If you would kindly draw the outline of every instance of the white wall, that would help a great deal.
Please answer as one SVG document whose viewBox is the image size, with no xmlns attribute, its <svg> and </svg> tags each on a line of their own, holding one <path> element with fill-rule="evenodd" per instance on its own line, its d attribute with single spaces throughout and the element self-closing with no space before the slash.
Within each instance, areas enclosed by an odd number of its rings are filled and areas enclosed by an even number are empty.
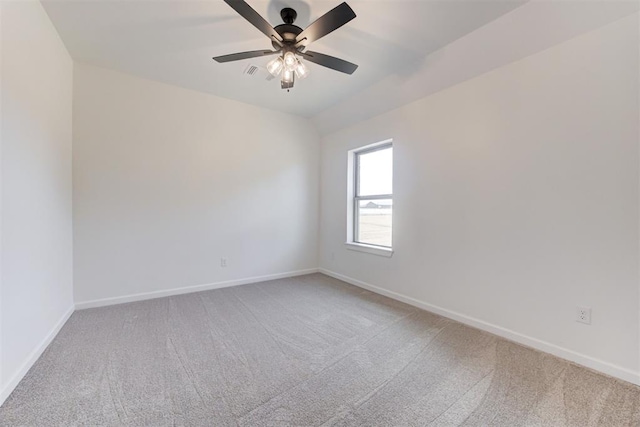
<svg viewBox="0 0 640 427">
<path fill-rule="evenodd" d="M 321 174 L 321 221 L 320 266 L 326 270 L 409 297 L 465 320 L 633 381 L 638 381 L 639 293 L 639 241 L 638 14 L 634 14 L 592 32 L 323 138 Z M 390 138 L 394 138 L 394 257 L 388 258 L 346 250 L 346 150 Z M 593 307 L 593 323 L 589 326 L 574 322 L 576 305 Z"/>
<path fill-rule="evenodd" d="M 319 138 L 308 120 L 83 64 L 76 64 L 74 84 L 74 270 L 76 303 L 309 269 L 317 268 L 318 179 Z M 221 257 L 228 258 L 228 267 L 221 268 Z"/>
<path fill-rule="evenodd" d="M 23 1 L 1 3 L 1 47 L 2 61 L 1 84 L 1 229 L 1 270 L 0 279 L 1 358 L 0 404 L 14 387 L 69 315 L 73 307 L 72 282 L 72 191 L 71 164 L 72 134 L 72 60 L 39 2 Z"/>
</svg>

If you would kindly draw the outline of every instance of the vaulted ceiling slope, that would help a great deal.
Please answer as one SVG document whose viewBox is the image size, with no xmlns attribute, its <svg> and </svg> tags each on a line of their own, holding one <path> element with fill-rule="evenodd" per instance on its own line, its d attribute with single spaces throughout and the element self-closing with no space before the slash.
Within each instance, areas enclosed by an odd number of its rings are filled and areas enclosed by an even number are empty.
<svg viewBox="0 0 640 427">
<path fill-rule="evenodd" d="M 42 0 L 46 10 L 75 60 L 267 108 L 311 118 L 321 134 L 327 134 L 361 120 L 372 117 L 535 53 L 634 13 L 640 9 L 640 2 L 625 0 L 584 1 L 510 0 L 347 0 L 358 16 L 346 25 L 313 44 L 313 50 L 339 57 L 360 65 L 353 75 L 338 73 L 310 63 L 311 77 L 297 84 L 291 92 L 281 90 L 278 80 L 266 81 L 266 70 L 250 76 L 243 73 L 249 65 L 264 68 L 270 57 L 220 64 L 213 61 L 211 57 L 236 52 L 271 48 L 269 40 L 221 0 Z M 298 13 L 296 24 L 304 28 L 343 0 L 246 0 L 250 5 L 274 26 L 281 23 L 280 9 L 292 6 Z"/>
<path fill-rule="evenodd" d="M 311 117 L 389 76 L 402 76 L 411 73 L 431 53 L 520 6 L 525 0 L 414 0 L 348 0 L 349 4 L 357 14 L 357 18 L 338 30 L 313 44 L 313 50 L 342 58 L 360 66 L 351 77 L 310 63 L 311 77 L 297 84 L 291 92 L 282 91 L 278 81 L 267 81 L 264 73 L 251 76 L 243 74 L 248 65 L 265 66 L 270 58 L 258 58 L 223 64 L 212 61 L 212 56 L 243 51 L 272 48 L 269 40 L 221 0 L 184 0 L 162 1 L 134 0 L 42 0 L 45 8 L 72 56 L 75 60 L 276 110 Z M 296 24 L 303 28 L 337 5 L 342 0 L 270 0 L 248 0 L 249 4 L 274 26 L 281 23 L 280 9 L 292 6 L 298 13 Z"/>
<path fill-rule="evenodd" d="M 324 135 L 399 107 L 518 60 L 524 58 L 638 12 L 640 8 L 640 2 L 623 0 L 589 1 L 562 1 L 532 0 L 502 17 L 455 41 L 428 56 L 411 71 L 400 74 L 391 74 L 356 94 L 345 99 L 313 117 L 313 121 L 320 134 Z"/>
</svg>

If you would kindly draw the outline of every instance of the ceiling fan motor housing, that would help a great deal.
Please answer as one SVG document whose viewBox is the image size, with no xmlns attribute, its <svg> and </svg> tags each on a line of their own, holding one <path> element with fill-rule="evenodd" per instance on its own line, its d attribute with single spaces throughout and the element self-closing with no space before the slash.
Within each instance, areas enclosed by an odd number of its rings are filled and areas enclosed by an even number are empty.
<svg viewBox="0 0 640 427">
<path fill-rule="evenodd" d="M 293 43 L 298 35 L 302 32 L 301 28 L 295 25 L 291 24 L 281 24 L 273 28 L 283 38 L 284 42 Z M 274 46 L 278 46 L 277 48 L 280 48 L 277 44 Z"/>
<path fill-rule="evenodd" d="M 293 23 L 297 17 L 297 13 L 294 9 L 290 8 L 283 8 L 280 13 L 282 19 L 284 23 L 273 28 L 282 38 L 285 44 L 292 44 L 295 42 L 297 35 L 304 31 L 299 27 L 293 24 Z M 271 42 L 275 49 L 280 49 L 280 47 L 276 42 Z"/>
</svg>

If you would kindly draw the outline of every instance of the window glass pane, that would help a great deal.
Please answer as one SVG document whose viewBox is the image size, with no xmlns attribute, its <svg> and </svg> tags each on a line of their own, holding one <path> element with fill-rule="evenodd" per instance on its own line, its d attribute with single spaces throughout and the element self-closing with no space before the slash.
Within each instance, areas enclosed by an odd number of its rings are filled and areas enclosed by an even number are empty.
<svg viewBox="0 0 640 427">
<path fill-rule="evenodd" d="M 357 226 L 357 242 L 388 247 L 392 247 L 392 207 L 393 201 L 390 199 L 377 199 L 375 200 L 359 200 L 358 203 L 356 216 Z"/>
<path fill-rule="evenodd" d="M 368 153 L 358 154 L 358 181 L 359 187 L 357 196 L 377 195 L 392 194 L 393 161 L 392 154 L 392 147 L 375 151 Z"/>
</svg>

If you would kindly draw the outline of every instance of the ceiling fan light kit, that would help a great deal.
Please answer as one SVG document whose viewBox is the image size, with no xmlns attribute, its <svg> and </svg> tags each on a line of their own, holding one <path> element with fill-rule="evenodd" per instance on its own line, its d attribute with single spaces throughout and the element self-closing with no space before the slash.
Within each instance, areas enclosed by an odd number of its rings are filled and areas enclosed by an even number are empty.
<svg viewBox="0 0 640 427">
<path fill-rule="evenodd" d="M 299 79 L 303 79 L 307 77 L 309 73 L 309 71 L 305 64 L 295 57 L 294 53 L 288 52 L 281 57 L 278 57 L 269 62 L 266 68 L 274 77 L 281 75 L 285 78 L 285 72 L 288 72 L 287 76 L 290 76 L 291 72 L 295 73 L 295 77 Z"/>
<path fill-rule="evenodd" d="M 342 3 L 312 23 L 305 30 L 293 24 L 297 16 L 297 12 L 289 7 L 281 10 L 280 14 L 284 23 L 273 27 L 243 0 L 224 0 L 227 4 L 258 29 L 269 37 L 275 50 L 261 50 L 244 52 L 214 57 L 217 62 L 221 63 L 277 54 L 278 56 L 269 62 L 266 67 L 269 73 L 276 77 L 281 76 L 281 88 L 287 90 L 293 87 L 295 79 L 305 79 L 309 74 L 309 69 L 297 56 L 303 57 L 308 61 L 347 74 L 351 74 L 357 69 L 357 65 L 344 60 L 320 53 L 305 50 L 310 43 L 319 39 L 339 28 L 356 17 L 355 13 L 346 3 Z"/>
</svg>

